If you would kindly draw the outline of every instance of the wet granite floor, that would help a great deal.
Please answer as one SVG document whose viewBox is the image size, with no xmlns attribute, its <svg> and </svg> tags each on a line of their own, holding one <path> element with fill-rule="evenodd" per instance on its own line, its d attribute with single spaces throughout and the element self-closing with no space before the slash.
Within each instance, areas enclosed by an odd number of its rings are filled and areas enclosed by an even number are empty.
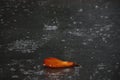
<svg viewBox="0 0 120 80">
<path fill-rule="evenodd" d="M 0 0 L 0 76 L 1 80 L 119 80 L 120 78 L 120 35 L 119 37 L 120 31 L 120 1 L 118 0 L 61 0 Z M 58 69 L 51 69 L 42 67 L 44 57 L 56 57 L 64 60 L 68 60 L 73 61 L 81 65 L 78 67 Z"/>
</svg>

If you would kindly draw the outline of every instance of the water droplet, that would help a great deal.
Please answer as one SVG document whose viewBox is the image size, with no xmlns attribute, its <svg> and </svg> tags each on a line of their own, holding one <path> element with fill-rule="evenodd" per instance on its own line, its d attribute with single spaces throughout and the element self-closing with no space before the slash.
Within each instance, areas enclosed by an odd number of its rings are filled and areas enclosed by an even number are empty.
<svg viewBox="0 0 120 80">
<path fill-rule="evenodd" d="M 12 78 L 19 78 L 19 76 L 17 75 L 13 75 Z"/>
<path fill-rule="evenodd" d="M 60 41 L 65 42 L 64 38 L 63 40 Z"/>
<path fill-rule="evenodd" d="M 82 8 L 77 11 L 79 12 L 83 12 L 83 9 Z"/>
<path fill-rule="evenodd" d="M 44 30 L 57 30 L 58 28 L 58 27 L 54 25 L 55 26 L 45 25 L 44 26 Z"/>
<path fill-rule="evenodd" d="M 10 71 L 16 71 L 16 69 L 14 68 L 10 68 Z"/>
<path fill-rule="evenodd" d="M 97 4 L 95 7 L 96 9 L 100 7 L 98 6 Z"/>
<path fill-rule="evenodd" d="M 81 43 L 84 45 L 87 45 L 87 43 L 85 42 Z"/>
</svg>

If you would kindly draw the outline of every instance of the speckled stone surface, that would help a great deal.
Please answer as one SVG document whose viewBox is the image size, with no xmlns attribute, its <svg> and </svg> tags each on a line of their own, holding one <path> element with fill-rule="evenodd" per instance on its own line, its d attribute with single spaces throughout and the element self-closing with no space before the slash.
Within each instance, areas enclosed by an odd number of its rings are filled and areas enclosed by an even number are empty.
<svg viewBox="0 0 120 80">
<path fill-rule="evenodd" d="M 0 0 L 0 76 L 1 80 L 120 80 L 120 0 Z M 43 59 L 47 57 L 56 57 L 64 60 L 68 60 L 73 61 L 81 65 L 80 66 L 71 68 L 59 69 L 51 69 L 42 67 Z"/>
</svg>

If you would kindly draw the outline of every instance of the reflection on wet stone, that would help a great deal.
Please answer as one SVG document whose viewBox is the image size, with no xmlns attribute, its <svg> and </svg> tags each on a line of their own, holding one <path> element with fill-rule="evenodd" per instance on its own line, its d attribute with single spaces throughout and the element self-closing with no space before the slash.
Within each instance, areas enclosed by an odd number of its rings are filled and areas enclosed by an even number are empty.
<svg viewBox="0 0 120 80">
<path fill-rule="evenodd" d="M 80 72 L 80 67 L 75 67 L 75 71 L 74 74 L 78 76 L 79 76 Z"/>
<path fill-rule="evenodd" d="M 53 80 L 76 80 L 80 78 L 80 73 L 79 72 L 81 67 L 76 67 L 74 68 L 62 69 L 59 71 L 58 69 L 58 72 L 50 73 L 52 72 L 46 72 L 47 74 L 46 73 L 47 77 L 46 79 Z M 54 71 L 54 70 L 53 69 L 53 71 Z"/>
</svg>

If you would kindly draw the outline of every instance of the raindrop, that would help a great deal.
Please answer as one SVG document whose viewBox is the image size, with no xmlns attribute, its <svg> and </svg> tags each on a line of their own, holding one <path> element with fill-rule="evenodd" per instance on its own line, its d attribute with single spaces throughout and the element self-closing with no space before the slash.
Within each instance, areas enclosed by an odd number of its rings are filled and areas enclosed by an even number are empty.
<svg viewBox="0 0 120 80">
<path fill-rule="evenodd" d="M 108 16 L 104 16 L 105 20 L 106 19 L 110 18 Z"/>
<path fill-rule="evenodd" d="M 73 24 L 77 24 L 76 20 L 75 22 L 74 20 Z"/>
<path fill-rule="evenodd" d="M 64 38 L 63 40 L 60 41 L 65 42 Z"/>
<path fill-rule="evenodd" d="M 10 68 L 10 71 L 16 71 L 16 69 L 14 68 Z"/>
<path fill-rule="evenodd" d="M 13 75 L 12 78 L 19 78 L 19 76 L 17 75 Z"/>
<path fill-rule="evenodd" d="M 82 8 L 77 11 L 79 12 L 83 12 L 83 9 Z"/>
<path fill-rule="evenodd" d="M 87 45 L 87 43 L 85 42 L 81 43 L 84 45 Z"/>
<path fill-rule="evenodd" d="M 113 70 L 109 70 L 106 72 L 111 72 Z"/>
<path fill-rule="evenodd" d="M 95 7 L 96 9 L 100 7 L 98 6 L 97 4 Z"/>
<path fill-rule="evenodd" d="M 12 21 L 16 22 L 18 20 L 15 19 Z"/>
<path fill-rule="evenodd" d="M 55 26 L 44 25 L 45 28 L 43 29 L 48 30 L 57 30 L 58 28 L 59 27 Z"/>
</svg>

